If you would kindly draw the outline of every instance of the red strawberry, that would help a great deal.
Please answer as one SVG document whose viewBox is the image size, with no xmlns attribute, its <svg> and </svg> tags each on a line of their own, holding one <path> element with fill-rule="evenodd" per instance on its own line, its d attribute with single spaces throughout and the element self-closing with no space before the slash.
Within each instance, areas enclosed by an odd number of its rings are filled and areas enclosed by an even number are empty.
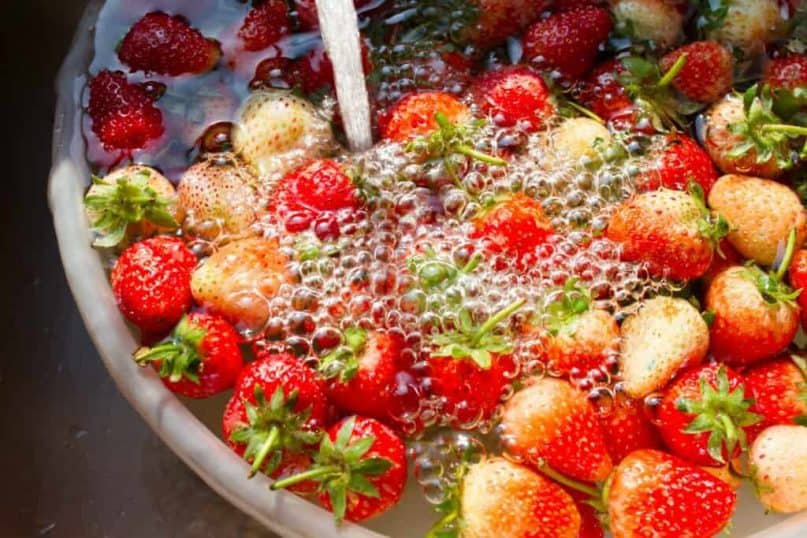
<svg viewBox="0 0 807 538">
<path fill-rule="evenodd" d="M 716 536 L 730 521 L 736 502 L 736 494 L 727 484 L 703 470 L 676 457 L 656 450 L 638 450 L 626 457 L 615 470 L 609 481 L 607 504 L 610 528 L 615 538 L 642 538 L 650 536 L 657 538 L 706 537 Z"/>
<path fill-rule="evenodd" d="M 443 414 L 452 425 L 459 427 L 473 427 L 480 421 L 488 420 L 501 400 L 507 386 L 517 372 L 512 355 L 513 346 L 507 340 L 506 335 L 493 333 L 498 324 L 506 320 L 526 302 L 519 300 L 496 313 L 478 326 L 474 325 L 467 311 L 461 311 L 459 325 L 456 332 L 439 334 L 432 339 L 433 343 L 440 347 L 430 356 L 430 377 L 433 391 L 441 400 Z"/>
<path fill-rule="evenodd" d="M 438 113 L 443 115 L 451 124 L 460 124 L 470 117 L 470 112 L 467 107 L 454 97 L 443 92 L 427 91 L 410 95 L 400 100 L 379 123 L 379 128 L 383 134 L 383 138 L 397 142 L 404 142 L 411 138 L 430 134 L 440 127 L 435 117 Z"/>
<path fill-rule="evenodd" d="M 513 455 L 538 466 L 545 464 L 555 471 L 572 478 L 591 482 L 605 480 L 612 469 L 612 462 L 607 450 L 602 430 L 594 410 L 584 394 L 571 386 L 568 382 L 555 378 L 545 377 L 533 381 L 507 401 L 502 414 L 501 433 L 506 449 Z"/>
<path fill-rule="evenodd" d="M 314 457 L 314 463 L 309 470 L 274 483 L 271 489 L 280 489 L 311 480 L 319 482 L 319 500 L 324 507 L 332 511 L 338 523 L 345 519 L 356 522 L 363 521 L 386 511 L 395 505 L 400 499 L 406 482 L 407 470 L 404 445 L 401 439 L 390 429 L 374 419 L 363 417 L 351 416 L 332 426 L 320 442 L 320 450 Z"/>
<path fill-rule="evenodd" d="M 555 12 L 560 12 L 573 10 L 585 7 L 602 7 L 608 4 L 603 0 L 556 0 L 552 6 L 552 10 Z"/>
<path fill-rule="evenodd" d="M 534 24 L 528 29 L 523 38 L 524 58 L 539 69 L 558 71 L 565 78 L 571 80 L 578 79 L 591 69 L 601 46 L 607 38 L 612 28 L 612 21 L 607 9 L 596 7 L 585 7 L 578 9 L 555 14 Z"/>
<path fill-rule="evenodd" d="M 118 49 L 118 58 L 133 71 L 140 71 L 175 76 L 183 74 L 199 74 L 209 71 L 215 67 L 221 55 L 221 50 L 218 42 L 206 38 L 197 30 L 191 27 L 186 19 L 180 16 L 173 16 L 160 12 L 153 12 L 146 15 L 133 25 L 122 41 Z"/>
<path fill-rule="evenodd" d="M 686 62 L 672 82 L 673 87 L 686 97 L 694 101 L 705 103 L 712 103 L 731 90 L 733 81 L 734 59 L 731 53 L 716 41 L 699 41 L 690 43 L 678 48 L 662 57 L 659 63 L 663 71 L 669 70 L 682 55 L 686 55 Z"/>
<path fill-rule="evenodd" d="M 599 414 L 599 419 L 608 451 L 614 463 L 618 463 L 634 450 L 662 448 L 661 441 L 654 426 L 646 416 L 643 401 L 629 398 L 625 396 L 619 395 L 612 406 L 604 413 Z"/>
<path fill-rule="evenodd" d="M 488 252 L 518 263 L 525 263 L 528 258 L 535 255 L 537 247 L 546 243 L 554 232 L 549 219 L 545 216 L 540 202 L 521 193 L 516 193 L 509 197 L 499 201 L 490 208 L 485 209 L 472 219 L 473 230 L 470 236 L 475 239 L 482 239 Z"/>
<path fill-rule="evenodd" d="M 243 358 L 239 345 L 240 336 L 227 322 L 216 316 L 200 313 L 193 313 L 183 318 L 174 329 L 171 335 L 165 342 L 149 348 L 141 348 L 134 355 L 135 361 L 141 365 L 153 363 L 164 383 L 171 391 L 192 398 L 206 398 L 227 390 L 232 387 L 243 365 Z"/>
<path fill-rule="evenodd" d="M 164 132 L 162 114 L 146 91 L 140 86 L 129 83 L 123 73 L 104 70 L 97 74 L 89 83 L 89 102 L 88 113 L 92 121 L 92 129 L 107 150 L 130 150 L 142 148 L 150 141 L 159 138 Z"/>
<path fill-rule="evenodd" d="M 387 421 L 399 415 L 396 394 L 398 382 L 397 374 L 404 369 L 401 355 L 404 344 L 402 337 L 396 333 L 363 330 L 358 328 L 350 328 L 345 331 L 343 345 L 321 359 L 319 365 L 319 370 L 327 380 L 326 391 L 329 398 L 340 410 Z"/>
<path fill-rule="evenodd" d="M 478 78 L 471 91 L 482 112 L 491 117 L 496 124 L 505 127 L 518 126 L 529 133 L 541 129 L 555 113 L 555 108 L 550 99 L 550 93 L 541 77 L 524 67 L 514 66 L 497 71 L 487 73 Z"/>
<path fill-rule="evenodd" d="M 688 280 L 699 277 L 706 272 L 712 260 L 715 245 L 728 231 L 724 220 L 712 218 L 706 208 L 701 189 L 694 189 L 691 194 L 675 190 L 662 189 L 635 195 L 618 207 L 610 219 L 606 233 L 607 238 L 621 245 L 622 260 L 645 263 L 649 274 L 660 277 L 664 276 L 678 280 Z"/>
<path fill-rule="evenodd" d="M 665 136 L 660 154 L 647 165 L 648 170 L 643 170 L 636 180 L 637 188 L 641 190 L 654 190 L 660 187 L 684 191 L 688 189 L 690 182 L 694 182 L 700 185 L 705 195 L 708 196 L 712 186 L 718 180 L 718 174 L 708 154 L 698 144 L 695 140 L 683 134 L 675 133 Z"/>
<path fill-rule="evenodd" d="M 633 101 L 630 97 L 620 81 L 620 77 L 627 73 L 627 69 L 620 60 L 612 59 L 599 65 L 575 87 L 575 96 L 584 106 L 600 117 L 607 121 L 619 115 L 633 114 Z"/>
<path fill-rule="evenodd" d="M 792 54 L 787 56 L 770 60 L 765 69 L 763 81 L 772 88 L 779 89 L 795 90 L 799 88 L 807 87 L 807 54 Z"/>
<path fill-rule="evenodd" d="M 357 210 L 360 204 L 359 192 L 337 162 L 330 160 L 314 160 L 291 172 L 282 178 L 271 195 L 270 204 L 289 232 L 295 233 L 308 229 L 312 226 L 320 238 L 338 235 L 337 217 L 339 212 Z"/>
<path fill-rule="evenodd" d="M 268 48 L 290 32 L 291 23 L 288 10 L 288 3 L 284 0 L 267 0 L 249 10 L 237 34 L 243 43 L 244 49 L 250 51 L 258 51 Z"/>
<path fill-rule="evenodd" d="M 725 237 L 718 244 L 716 248 L 722 255 L 713 256 L 713 261 L 706 273 L 700 277 L 702 284 L 706 290 L 716 276 L 726 269 L 733 266 L 741 265 L 744 259 Z"/>
<path fill-rule="evenodd" d="M 466 16 L 472 18 L 472 23 L 466 26 L 463 30 L 460 37 L 473 43 L 483 49 L 490 48 L 504 42 L 507 37 L 519 34 L 532 23 L 539 18 L 542 12 L 552 3 L 548 0 L 473 0 L 469 2 L 449 5 L 457 5 L 461 6 L 459 11 L 460 17 Z M 466 6 L 471 9 L 465 12 L 461 9 Z"/>
<path fill-rule="evenodd" d="M 145 332 L 161 332 L 169 330 L 176 325 L 189 309 L 192 303 L 190 284 L 191 274 L 197 262 L 197 258 L 179 238 L 160 236 L 135 243 L 123 251 L 112 270 L 110 278 L 114 294 L 119 308 L 126 318 Z"/>
<path fill-rule="evenodd" d="M 718 466 L 737 456 L 747 448 L 746 428 L 759 421 L 760 417 L 749 411 L 752 401 L 747 398 L 742 377 L 724 365 L 710 364 L 692 369 L 680 375 L 665 391 L 657 415 L 659 431 L 666 445 L 672 453 L 697 465 Z"/>
<path fill-rule="evenodd" d="M 790 285 L 797 290 L 807 288 L 807 250 L 801 249 L 794 254 L 789 270 L 788 277 Z M 801 318 L 803 327 L 807 327 L 807 293 L 803 293 L 798 295 L 798 303 L 801 308 Z"/>
<path fill-rule="evenodd" d="M 747 393 L 753 401 L 750 410 L 763 418 L 749 429 L 749 437 L 754 438 L 763 430 L 772 425 L 797 423 L 807 426 L 807 366 L 804 358 L 798 355 L 791 355 L 755 366 L 746 372 L 745 379 Z"/>
<path fill-rule="evenodd" d="M 590 503 L 590 499 L 587 495 L 570 488 L 566 488 L 566 490 L 574 500 L 575 506 L 580 516 L 580 528 L 575 538 L 604 538 L 605 534 L 598 510 L 593 507 Z"/>
<path fill-rule="evenodd" d="M 295 61 L 295 68 L 302 90 L 307 94 L 311 94 L 324 91 L 333 92 L 335 83 L 333 65 L 323 45 L 312 49 L 302 57 Z M 366 42 L 361 40 L 362 64 L 364 73 L 369 74 L 373 69 L 370 49 Z"/>
<path fill-rule="evenodd" d="M 318 441 L 317 430 L 325 426 L 328 409 L 321 378 L 299 359 L 287 354 L 263 354 L 243 369 L 237 380 L 233 394 L 225 408 L 222 422 L 224 439 L 237 454 L 252 464 L 251 475 L 261 471 L 276 477 L 287 474 L 307 461 L 300 459 L 300 452 Z M 302 491 L 311 491 L 313 484 L 309 483 L 302 486 Z"/>
</svg>

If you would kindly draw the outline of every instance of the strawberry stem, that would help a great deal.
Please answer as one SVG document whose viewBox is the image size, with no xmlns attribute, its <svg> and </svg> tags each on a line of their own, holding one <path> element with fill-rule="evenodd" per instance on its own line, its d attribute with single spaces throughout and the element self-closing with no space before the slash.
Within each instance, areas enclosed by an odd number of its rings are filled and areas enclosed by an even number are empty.
<svg viewBox="0 0 807 538">
<path fill-rule="evenodd" d="M 587 117 L 596 121 L 601 124 L 605 124 L 605 120 L 592 111 L 575 102 L 571 100 L 568 100 L 567 103 L 569 107 Z"/>
<path fill-rule="evenodd" d="M 507 166 L 507 161 L 500 158 L 489 155 L 474 149 L 464 144 L 458 144 L 455 148 L 456 152 L 467 156 L 479 161 L 495 166 L 499 166 L 503 167 Z"/>
<path fill-rule="evenodd" d="M 473 272 L 478 266 L 482 259 L 482 255 L 477 252 L 471 258 L 459 271 L 465 274 L 469 274 Z"/>
<path fill-rule="evenodd" d="M 267 455 L 273 450 L 274 450 L 278 443 L 280 435 L 280 431 L 277 425 L 271 426 L 271 428 L 267 437 L 254 459 L 248 477 L 251 478 L 257 474 L 262 467 Z"/>
<path fill-rule="evenodd" d="M 796 235 L 795 229 L 791 229 L 789 233 L 783 257 L 776 270 L 773 276 L 780 283 L 788 269 L 795 251 Z"/>
<path fill-rule="evenodd" d="M 339 475 L 343 470 L 337 465 L 328 465 L 326 466 L 316 467 L 294 475 L 277 481 L 270 485 L 270 489 L 273 490 L 284 489 L 299 483 L 310 480 L 322 479 L 326 477 Z"/>
<path fill-rule="evenodd" d="M 595 499 L 599 499 L 601 494 L 597 488 L 590 486 L 584 484 L 571 479 L 561 474 L 550 467 L 544 462 L 538 464 L 538 470 L 549 478 L 556 482 L 569 488 L 585 494 Z"/>
<path fill-rule="evenodd" d="M 759 127 L 762 132 L 775 132 L 798 136 L 807 136 L 807 127 L 787 124 L 766 124 Z"/>
<path fill-rule="evenodd" d="M 506 319 L 522 307 L 526 303 L 526 299 L 521 298 L 496 313 L 487 319 L 474 333 L 470 343 L 472 348 L 473 347 L 477 346 L 484 335 L 491 331 L 497 324 Z"/>
<path fill-rule="evenodd" d="M 426 534 L 424 538 L 439 538 L 441 534 L 438 534 L 446 528 L 449 524 L 458 519 L 460 513 L 456 512 L 450 512 L 444 516 L 432 526 Z"/>
<path fill-rule="evenodd" d="M 682 53 L 676 60 L 670 68 L 662 77 L 657 84 L 657 87 L 662 88 L 667 86 L 671 83 L 684 67 L 687 61 L 687 53 Z"/>
</svg>

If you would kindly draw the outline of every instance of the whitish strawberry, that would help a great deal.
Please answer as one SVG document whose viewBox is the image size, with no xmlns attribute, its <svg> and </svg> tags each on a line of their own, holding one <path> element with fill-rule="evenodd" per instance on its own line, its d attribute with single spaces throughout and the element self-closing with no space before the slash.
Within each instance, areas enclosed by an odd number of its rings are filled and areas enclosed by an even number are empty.
<svg viewBox="0 0 807 538">
<path fill-rule="evenodd" d="M 262 176 L 272 176 L 281 175 L 300 165 L 308 159 L 323 156 L 332 150 L 334 142 L 329 121 L 308 101 L 281 90 L 269 91 L 253 92 L 243 105 L 238 122 L 233 133 L 233 148 Z"/>
<path fill-rule="evenodd" d="M 807 427 L 796 425 L 776 425 L 764 430 L 751 446 L 749 461 L 753 480 L 760 500 L 767 510 L 785 513 L 799 512 L 807 509 Z"/>
<path fill-rule="evenodd" d="M 664 0 L 616 0 L 611 3 L 611 10 L 615 20 L 616 31 L 635 40 L 651 42 L 663 50 L 676 44 L 682 36 L 683 16 L 672 3 Z"/>
<path fill-rule="evenodd" d="M 782 28 L 783 21 L 778 0 L 732 0 L 725 3 L 716 3 L 704 2 L 700 11 L 699 24 L 706 29 L 706 34 L 709 39 L 715 40 L 739 50 L 747 56 L 759 53 L 765 45 L 777 37 Z"/>
<path fill-rule="evenodd" d="M 698 364 L 703 360 L 709 347 L 709 329 L 701 314 L 685 299 L 658 296 L 645 302 L 637 313 L 626 319 L 621 328 L 622 332 L 620 363 L 624 390 L 630 397 L 641 398 L 665 386 L 680 369 Z"/>
<path fill-rule="evenodd" d="M 603 123 L 587 117 L 568 118 L 550 132 L 551 147 L 558 156 L 574 163 L 586 159 L 590 160 L 597 159 L 602 148 L 607 147 L 612 140 L 611 133 Z"/>
<path fill-rule="evenodd" d="M 740 175 L 723 175 L 715 184 L 710 192 L 708 199 L 709 206 L 728 222 L 730 230 L 726 238 L 740 254 L 763 265 L 772 265 L 785 245 L 791 230 L 795 230 L 795 249 L 799 248 L 807 237 L 807 213 L 795 192 L 786 186 L 775 181 Z"/>
</svg>

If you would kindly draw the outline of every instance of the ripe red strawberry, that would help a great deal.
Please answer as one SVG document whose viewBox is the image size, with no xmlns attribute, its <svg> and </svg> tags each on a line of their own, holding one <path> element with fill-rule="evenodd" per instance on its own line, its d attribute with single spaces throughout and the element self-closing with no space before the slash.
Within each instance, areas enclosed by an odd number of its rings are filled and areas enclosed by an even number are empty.
<svg viewBox="0 0 807 538">
<path fill-rule="evenodd" d="M 626 457 L 615 470 L 609 481 L 607 504 L 610 528 L 615 538 L 641 538 L 651 536 L 657 538 L 704 537 L 716 536 L 730 521 L 736 502 L 736 494 L 727 484 L 703 470 L 676 457 L 656 450 L 638 450 Z"/>
<path fill-rule="evenodd" d="M 160 236 L 135 243 L 123 251 L 112 270 L 110 277 L 113 292 L 119 308 L 125 317 L 143 331 L 157 333 L 169 330 L 176 325 L 189 309 L 192 303 L 190 284 L 191 274 L 197 262 L 196 257 L 179 238 Z"/>
<path fill-rule="evenodd" d="M 722 255 L 713 256 L 713 261 L 706 273 L 699 278 L 706 290 L 716 276 L 729 267 L 740 265 L 743 263 L 744 259 L 725 237 L 718 244 L 716 248 Z"/>
<path fill-rule="evenodd" d="M 440 112 L 451 124 L 460 124 L 470 117 L 470 112 L 467 107 L 454 97 L 446 93 L 433 91 L 427 91 L 410 95 L 400 100 L 379 123 L 379 128 L 383 134 L 383 138 L 397 142 L 403 142 L 415 137 L 427 135 L 437 130 L 439 125 L 435 117 Z"/>
<path fill-rule="evenodd" d="M 354 211 L 359 208 L 360 199 L 358 190 L 339 164 L 331 160 L 313 160 L 283 177 L 277 185 L 270 198 L 270 207 L 285 225 L 287 231 L 294 233 L 306 230 L 312 227 L 320 238 L 329 237 L 339 234 L 337 219 L 338 213 L 344 211 Z"/>
<path fill-rule="evenodd" d="M 750 410 L 761 416 L 762 420 L 749 429 L 749 436 L 752 440 L 763 430 L 772 425 L 796 423 L 807 426 L 807 365 L 804 358 L 796 354 L 776 359 L 756 366 L 747 371 L 745 375 L 746 390 L 753 403 Z"/>
<path fill-rule="evenodd" d="M 619 395 L 615 400 L 613 405 L 603 413 L 598 414 L 607 448 L 612 460 L 616 464 L 622 461 L 627 455 L 636 450 L 643 449 L 656 449 L 661 448 L 662 444 L 655 427 L 650 421 L 645 413 L 643 401 Z"/>
<path fill-rule="evenodd" d="M 695 140 L 685 135 L 677 133 L 672 133 L 665 136 L 661 150 L 657 156 L 652 157 L 645 170 L 636 179 L 637 188 L 641 190 L 653 190 L 663 187 L 669 189 L 684 191 L 688 189 L 691 181 L 700 185 L 705 195 L 708 196 L 712 186 L 718 180 L 718 174 L 709 156 L 698 144 Z"/>
<path fill-rule="evenodd" d="M 772 59 L 767 65 L 764 72 L 763 81 L 774 89 L 780 89 L 795 90 L 799 88 L 807 87 L 807 54 L 792 54 L 787 56 Z"/>
<path fill-rule="evenodd" d="M 789 282 L 793 289 L 798 290 L 807 288 L 807 249 L 798 249 L 794 255 L 789 269 L 788 276 Z M 798 296 L 798 303 L 801 309 L 801 315 L 802 327 L 807 327 L 807 293 L 803 293 Z"/>
<path fill-rule="evenodd" d="M 694 101 L 705 103 L 712 103 L 731 90 L 733 82 L 734 58 L 731 53 L 716 41 L 699 41 L 690 43 L 678 48 L 662 57 L 659 63 L 663 71 L 669 70 L 680 56 L 686 55 L 686 62 L 672 82 L 673 87 L 686 97 Z"/>
<path fill-rule="evenodd" d="M 382 421 L 389 421 L 397 416 L 399 409 L 396 394 L 398 380 L 397 373 L 405 368 L 401 355 L 404 344 L 402 337 L 398 333 L 372 331 L 356 328 L 348 328 L 344 333 L 343 344 L 320 360 L 318 369 L 327 380 L 326 389 L 329 400 L 344 412 L 375 418 Z"/>
<path fill-rule="evenodd" d="M 519 34 L 540 17 L 541 13 L 552 3 L 547 0 L 473 0 L 458 5 L 466 4 L 470 9 L 470 13 L 460 10 L 460 16 L 468 14 L 472 20 L 461 33 L 460 37 L 473 43 L 482 49 L 491 48 L 504 42 L 507 37 Z M 442 2 L 434 2 L 438 5 Z"/>
<path fill-rule="evenodd" d="M 579 82 L 574 91 L 575 97 L 587 108 L 602 119 L 608 121 L 620 115 L 628 115 L 633 113 L 633 101 L 620 81 L 620 77 L 627 73 L 627 69 L 621 61 L 616 59 L 611 59 L 600 64 L 590 72 L 586 78 Z"/>
<path fill-rule="evenodd" d="M 129 83 L 122 72 L 104 70 L 97 74 L 89 83 L 89 102 L 88 113 L 92 121 L 92 129 L 107 151 L 142 149 L 149 141 L 159 138 L 164 132 L 162 113 L 154 104 L 153 100 L 141 86 Z"/>
<path fill-rule="evenodd" d="M 333 92 L 335 83 L 333 65 L 323 45 L 312 49 L 303 56 L 295 61 L 294 70 L 298 77 L 301 88 L 306 94 L 313 94 L 319 92 Z M 369 74 L 373 69 L 370 49 L 366 42 L 361 40 L 362 66 L 365 74 Z"/>
<path fill-rule="evenodd" d="M 605 532 L 598 511 L 588 502 L 588 498 L 576 491 L 567 489 L 567 490 L 575 501 L 575 505 L 580 516 L 581 522 L 579 531 L 575 538 L 605 538 Z"/>
<path fill-rule="evenodd" d="M 593 65 L 600 48 L 607 38 L 612 28 L 612 21 L 607 9 L 596 7 L 585 7 L 578 9 L 554 14 L 534 24 L 528 29 L 523 38 L 524 58 L 539 69 L 559 72 L 566 79 L 575 80 L 583 76 Z"/>
<path fill-rule="evenodd" d="M 118 58 L 133 71 L 175 76 L 183 74 L 201 74 L 214 68 L 222 54 L 218 42 L 206 38 L 197 30 L 191 27 L 186 19 L 180 16 L 173 16 L 160 12 L 153 12 L 146 15 L 133 25 L 121 42 L 118 51 Z"/>
<path fill-rule="evenodd" d="M 471 90 L 475 102 L 479 105 L 481 112 L 491 117 L 496 124 L 503 127 L 517 126 L 527 132 L 537 131 L 542 128 L 555 113 L 555 108 L 550 99 L 550 93 L 542 78 L 528 68 L 517 66 L 513 66 L 497 71 L 487 73 L 478 78 Z"/>
<path fill-rule="evenodd" d="M 506 448 L 512 454 L 526 462 L 540 466 L 544 463 L 553 470 L 574 479 L 592 482 L 605 480 L 612 469 L 612 463 L 596 413 L 584 394 L 571 386 L 568 382 L 555 378 L 546 377 L 532 381 L 505 403 L 501 421 L 501 435 Z"/>
<path fill-rule="evenodd" d="M 287 354 L 273 354 L 259 353 L 258 358 L 243 369 L 237 380 L 233 394 L 225 408 L 222 425 L 224 438 L 233 451 L 252 464 L 250 477 L 260 471 L 275 477 L 285 475 L 307 461 L 299 459 L 302 451 L 319 441 L 318 430 L 326 425 L 328 406 L 324 393 L 322 379 L 299 359 Z M 313 483 L 298 485 L 298 491 L 313 491 Z"/>
<path fill-rule="evenodd" d="M 554 232 L 549 219 L 545 216 L 540 202 L 521 193 L 516 193 L 509 197 L 496 202 L 492 207 L 484 209 L 472 219 L 473 230 L 471 234 L 471 238 L 483 240 L 486 251 L 493 255 L 497 255 L 520 264 L 526 263 L 530 257 L 534 257 L 538 247 L 546 243 Z"/>
<path fill-rule="evenodd" d="M 473 323 L 468 312 L 463 310 L 460 315 L 459 326 L 456 331 L 435 336 L 431 342 L 439 348 L 429 358 L 430 376 L 433 393 L 441 399 L 441 412 L 449 423 L 460 428 L 475 427 L 478 422 L 489 419 L 501 400 L 507 386 L 517 372 L 512 355 L 513 347 L 506 335 L 493 332 L 497 325 L 506 320 L 526 302 L 519 300 L 499 311 L 478 326 Z"/>
<path fill-rule="evenodd" d="M 657 425 L 666 445 L 672 453 L 697 465 L 718 466 L 734 458 L 747 448 L 747 428 L 760 420 L 759 416 L 749 411 L 752 401 L 748 399 L 742 377 L 724 365 L 709 364 L 694 368 L 680 375 L 665 391 L 657 415 Z"/>
<path fill-rule="evenodd" d="M 401 498 L 407 477 L 407 468 L 404 443 L 392 430 L 372 418 L 351 416 L 332 426 L 320 442 L 320 450 L 314 457 L 314 463 L 309 470 L 274 483 L 271 489 L 280 489 L 311 480 L 319 482 L 319 499 L 324 508 L 332 511 L 337 522 L 347 519 L 354 522 L 363 521 L 386 511 L 395 505 Z"/>
<path fill-rule="evenodd" d="M 141 365 L 152 363 L 167 387 L 174 392 L 190 398 L 206 398 L 227 390 L 232 387 L 244 363 L 239 344 L 240 336 L 227 322 L 217 316 L 201 313 L 193 313 L 181 319 L 166 342 L 150 347 L 141 348 L 134 355 L 134 360 Z"/>
<path fill-rule="evenodd" d="M 238 32 L 238 36 L 242 42 L 245 50 L 252 51 L 258 51 L 268 48 L 290 32 L 291 23 L 288 10 L 288 3 L 284 0 L 267 0 L 250 9 L 245 18 Z"/>
<path fill-rule="evenodd" d="M 712 218 L 703 201 L 702 191 L 698 188 L 689 193 L 674 190 L 664 189 L 637 194 L 619 206 L 611 217 L 606 232 L 607 238 L 621 245 L 621 259 L 628 261 L 645 263 L 650 275 L 688 281 L 705 273 L 712 261 L 715 245 L 729 230 L 724 220 Z"/>
</svg>

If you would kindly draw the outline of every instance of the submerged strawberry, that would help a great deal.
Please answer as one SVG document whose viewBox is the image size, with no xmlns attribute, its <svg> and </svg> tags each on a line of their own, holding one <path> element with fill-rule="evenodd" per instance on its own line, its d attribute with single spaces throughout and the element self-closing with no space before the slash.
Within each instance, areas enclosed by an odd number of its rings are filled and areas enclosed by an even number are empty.
<svg viewBox="0 0 807 538">
<path fill-rule="evenodd" d="M 281 38 L 290 32 L 291 23 L 288 10 L 288 3 L 284 0 L 267 0 L 249 10 L 238 32 L 238 36 L 242 42 L 245 50 L 252 51 L 259 51 L 267 48 L 274 44 Z"/>
<path fill-rule="evenodd" d="M 654 156 L 646 169 L 642 171 L 636 180 L 637 187 L 641 190 L 653 190 L 663 187 L 669 189 L 684 191 L 688 189 L 691 182 L 697 183 L 703 191 L 704 195 L 708 196 L 713 185 L 718 179 L 718 173 L 709 156 L 694 139 L 680 133 L 672 133 L 664 137 L 663 144 L 658 156 Z"/>
<path fill-rule="evenodd" d="M 551 100 L 549 91 L 541 77 L 525 67 L 511 67 L 482 75 L 477 79 L 471 91 L 482 112 L 491 117 L 496 124 L 505 127 L 517 126 L 528 132 L 540 130 L 556 112 Z"/>
<path fill-rule="evenodd" d="M 435 117 L 438 113 L 443 115 L 447 121 L 453 124 L 460 124 L 470 118 L 470 112 L 467 107 L 454 97 L 446 93 L 433 91 L 428 91 L 410 95 L 399 101 L 386 116 L 380 126 L 384 138 L 398 142 L 403 142 L 415 137 L 431 134 L 440 127 Z"/>
</svg>

